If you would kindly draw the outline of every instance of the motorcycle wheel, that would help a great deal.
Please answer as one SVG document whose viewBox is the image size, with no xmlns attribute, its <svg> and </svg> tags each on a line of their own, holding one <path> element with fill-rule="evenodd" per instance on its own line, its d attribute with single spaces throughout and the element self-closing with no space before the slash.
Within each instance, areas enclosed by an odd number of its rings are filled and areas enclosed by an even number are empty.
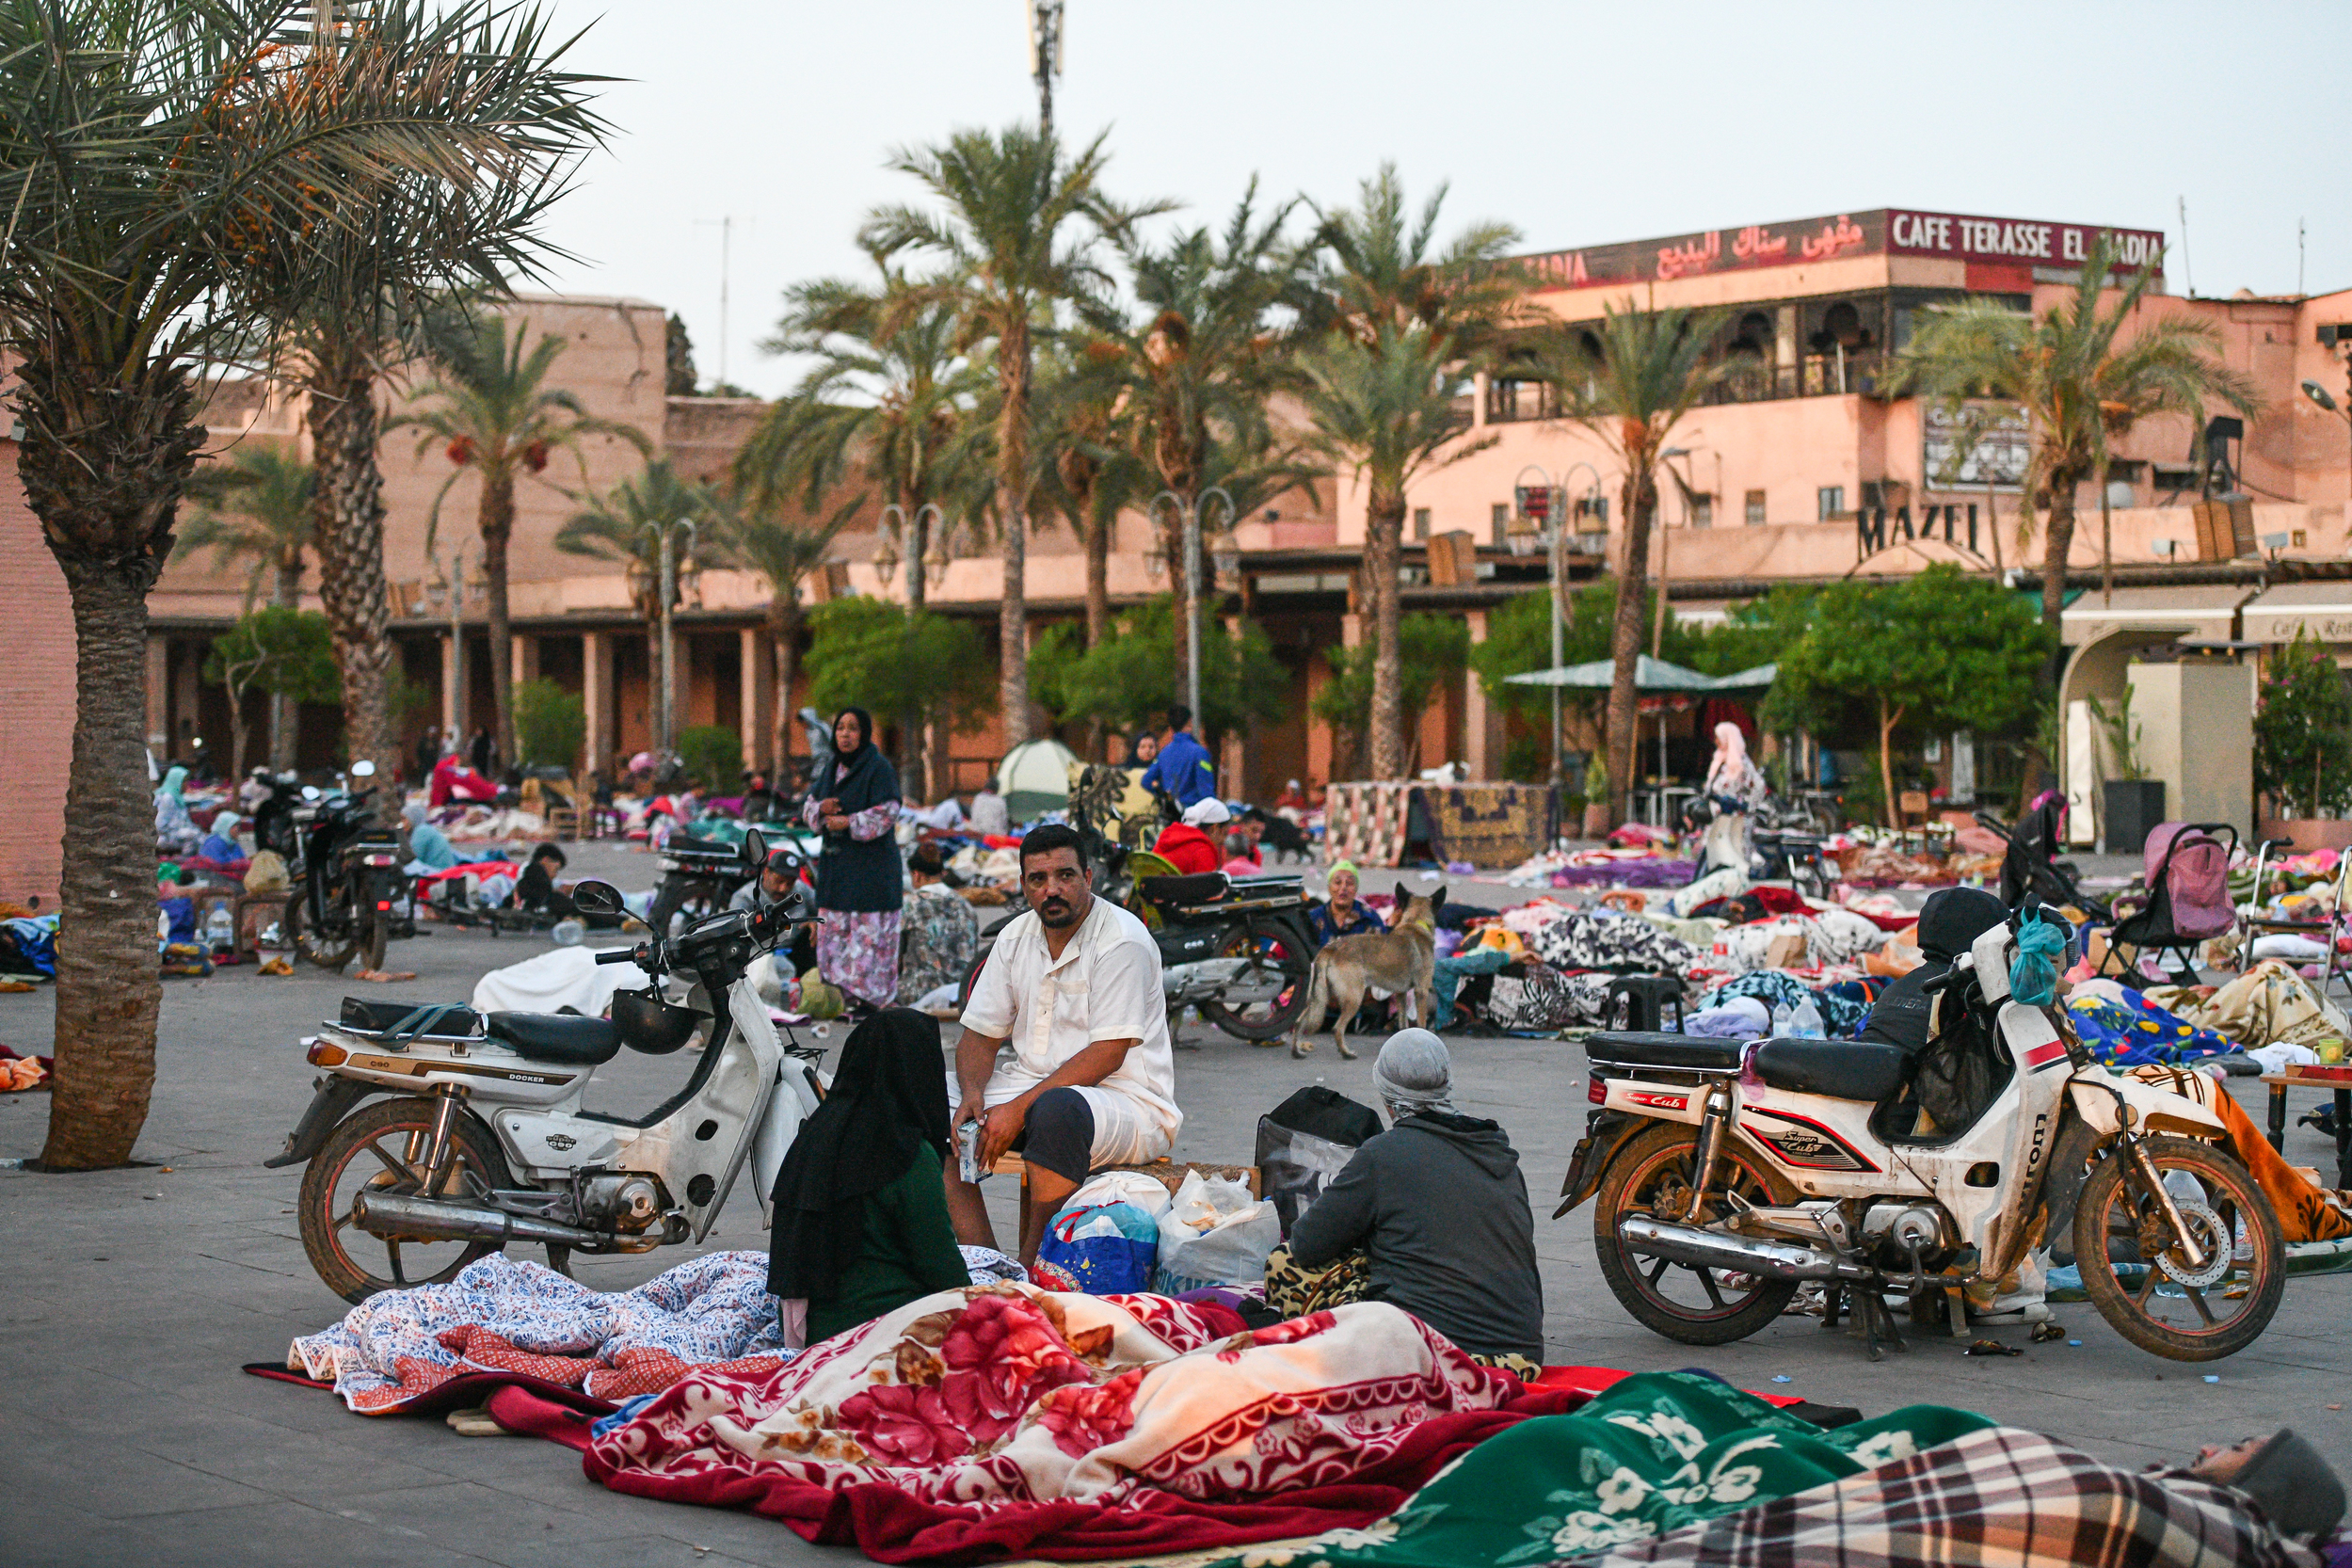
<svg viewBox="0 0 2352 1568">
<path fill-rule="evenodd" d="M 1300 951 L 1295 940 L 1275 927 L 1253 924 L 1226 944 L 1220 956 L 1254 956 L 1282 971 L 1288 982 L 1273 1000 L 1234 1009 L 1213 1000 L 1201 1003 L 1202 1016 L 1236 1038 L 1260 1043 L 1277 1041 L 1288 1033 L 1305 1003 L 1306 984 L 1313 955 Z"/>
<path fill-rule="evenodd" d="M 294 951 L 303 959 L 322 968 L 338 971 L 346 967 L 360 946 L 355 911 L 346 931 L 331 936 L 320 930 L 311 920 L 307 899 L 298 893 L 287 902 L 284 920 L 285 935 Z M 344 897 L 339 890 L 332 897 Z"/>
<path fill-rule="evenodd" d="M 1606 1281 L 1626 1310 L 1645 1326 L 1670 1339 L 1691 1345 L 1720 1345 L 1747 1337 L 1777 1319 L 1796 1292 L 1797 1283 L 1690 1266 L 1633 1253 L 1624 1246 L 1617 1229 L 1621 1216 L 1642 1213 L 1681 1222 L 1692 1177 L 1698 1128 L 1679 1123 L 1658 1123 L 1636 1136 L 1617 1153 L 1598 1192 L 1593 1217 L 1596 1256 Z M 1725 1185 L 1754 1205 L 1786 1205 L 1796 1197 L 1743 1144 L 1727 1138 L 1718 1168 Z"/>
<path fill-rule="evenodd" d="M 488 1241 L 380 1239 L 356 1225 L 351 1200 L 362 1190 L 404 1196 L 423 1192 L 427 1174 L 421 1166 L 430 1144 L 438 1106 L 430 1097 L 406 1097 L 365 1104 L 336 1127 L 304 1170 L 297 1220 L 306 1254 L 322 1281 L 354 1304 L 382 1290 L 449 1282 L 464 1266 L 500 1248 Z M 460 1113 L 453 1127 L 458 1153 L 436 1195 L 483 1194 L 512 1182 L 497 1141 L 475 1118 Z"/>
<path fill-rule="evenodd" d="M 2119 1149 L 2094 1166 L 2078 1199 L 2072 1235 L 2085 1292 L 2116 1332 L 2143 1350 L 2176 1360 L 2201 1361 L 2226 1357 L 2251 1343 L 2267 1326 L 2282 1298 L 2285 1273 L 2281 1232 L 2273 1207 L 2243 1166 L 2220 1150 L 2191 1139 L 2157 1134 L 2142 1141 L 2161 1178 L 2185 1176 L 2167 1182 L 2184 1220 L 2212 1262 L 2193 1272 L 2180 1261 L 2178 1238 L 2127 1155 Z M 2192 1184 L 2203 1195 L 2192 1204 L 2184 1202 L 2180 1192 Z"/>
</svg>

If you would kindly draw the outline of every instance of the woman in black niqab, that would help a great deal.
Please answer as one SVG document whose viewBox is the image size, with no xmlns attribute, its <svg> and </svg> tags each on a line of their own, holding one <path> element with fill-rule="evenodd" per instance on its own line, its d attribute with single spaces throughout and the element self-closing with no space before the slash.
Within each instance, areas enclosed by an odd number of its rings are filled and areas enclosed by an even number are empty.
<svg viewBox="0 0 2352 1568">
<path fill-rule="evenodd" d="M 871 1006 L 887 1005 L 896 994 L 900 912 L 904 893 L 904 865 L 894 838 L 901 782 L 874 741 L 872 716 L 860 708 L 846 708 L 836 719 L 837 752 L 818 769 L 803 809 L 804 821 L 823 834 L 816 876 L 816 905 L 825 916 L 817 936 L 818 966 L 824 979 Z M 856 745 L 840 749 L 838 738 L 846 719 L 855 721 Z"/>
<path fill-rule="evenodd" d="M 843 1047 L 835 1080 L 824 1103 L 803 1124 L 779 1170 L 776 1183 L 769 1289 L 781 1299 L 808 1298 L 811 1340 L 840 1330 L 829 1321 L 846 1315 L 859 1322 L 935 1290 L 969 1283 L 946 1214 L 942 1173 L 952 1147 L 944 1061 L 937 1020 L 910 1009 L 890 1007 L 860 1023 Z M 878 1204 L 886 1223 L 874 1224 Z"/>
</svg>

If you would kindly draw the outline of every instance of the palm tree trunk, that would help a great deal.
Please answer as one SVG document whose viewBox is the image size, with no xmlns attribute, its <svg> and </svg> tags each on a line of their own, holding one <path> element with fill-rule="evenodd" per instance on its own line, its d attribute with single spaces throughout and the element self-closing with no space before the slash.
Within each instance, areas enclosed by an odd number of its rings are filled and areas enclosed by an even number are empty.
<svg viewBox="0 0 2352 1568">
<path fill-rule="evenodd" d="M 298 719 L 295 701 L 288 693 L 270 693 L 268 765 L 275 774 L 289 771 L 294 767 Z M 277 567 L 273 604 L 289 609 L 298 609 L 302 561 L 297 552 L 280 559 Z M 242 761 L 236 771 L 242 777 Z"/>
<path fill-rule="evenodd" d="M 1900 828 L 1901 821 L 1892 773 L 1891 757 L 1891 734 L 1904 713 L 1900 709 L 1890 712 L 1883 697 L 1879 703 L 1879 757 L 1882 797 L 1882 823 L 1890 828 Z"/>
<path fill-rule="evenodd" d="M 1113 525 L 1108 520 L 1098 520 L 1091 528 L 1081 530 L 1086 558 L 1085 601 L 1085 647 L 1091 650 L 1108 635 L 1110 612 L 1108 583 L 1108 560 Z M 1084 501 L 1084 512 L 1091 516 L 1092 497 Z"/>
<path fill-rule="evenodd" d="M 513 650 L 508 585 L 508 560 L 514 517 L 513 480 L 511 474 L 485 470 L 478 518 L 483 543 L 483 568 L 487 584 L 487 630 L 493 693 L 493 738 L 498 760 L 504 766 L 516 761 L 512 711 Z"/>
<path fill-rule="evenodd" d="M 780 799 L 792 786 L 791 740 L 794 709 L 792 687 L 796 678 L 799 611 L 796 600 L 778 598 L 771 631 L 776 685 L 773 718 L 774 731 L 772 786 Z"/>
<path fill-rule="evenodd" d="M 999 420 L 999 483 L 1001 510 L 1003 578 L 1000 617 L 1001 734 L 1006 750 L 1030 739 L 1025 561 L 1027 520 L 1031 357 L 1027 328 L 1024 323 L 1001 336 L 997 364 L 1003 403 Z"/>
<path fill-rule="evenodd" d="M 1373 659 L 1369 720 L 1371 777 L 1376 781 L 1404 778 L 1408 760 L 1404 727 L 1400 637 L 1400 599 L 1399 574 L 1405 504 L 1403 494 L 1382 486 L 1374 488 L 1368 509 L 1365 569 L 1368 577 L 1373 622 Z"/>
<path fill-rule="evenodd" d="M 306 414 L 315 472 L 312 536 L 319 559 L 321 599 L 332 631 L 342 681 L 346 748 L 350 760 L 371 760 L 384 780 L 396 776 L 398 760 L 391 725 L 390 673 L 393 648 L 388 635 L 390 606 L 383 560 L 383 508 L 377 461 L 379 417 L 364 350 L 330 343 L 318 347 L 309 381 Z M 376 797 L 385 821 L 397 821 L 401 792 L 386 787 Z"/>
<path fill-rule="evenodd" d="M 68 791 L 56 980 L 55 1093 L 41 1164 L 52 1170 L 114 1167 L 127 1162 L 150 1108 L 161 990 L 155 939 L 153 807 L 145 790 L 140 739 L 145 718 L 146 592 L 155 574 L 152 562 L 93 562 L 61 556 L 77 630 L 76 720 Z"/>
<path fill-rule="evenodd" d="M 1190 702 L 1188 673 L 1191 667 L 1191 620 L 1182 522 L 1180 517 L 1163 532 L 1162 545 L 1171 590 L 1172 638 L 1174 691 L 1172 702 L 1184 706 Z"/>
<path fill-rule="evenodd" d="M 2050 485 L 2051 504 L 2044 550 L 2041 619 L 2047 646 L 2046 689 L 2056 692 L 2066 656 L 2061 634 L 2067 581 L 2067 565 L 2076 523 L 2074 490 L 2080 477 L 2071 472 L 2053 476 Z"/>
<path fill-rule="evenodd" d="M 1608 775 L 1609 820 L 1612 824 L 1626 822 L 1629 794 L 1635 771 L 1638 738 L 1638 664 L 1642 640 L 1643 588 L 1647 579 L 1650 534 L 1656 496 L 1655 484 L 1645 468 L 1628 475 L 1621 492 L 1622 509 L 1626 520 L 1626 535 L 1611 632 L 1612 678 L 1607 715 Z"/>
<path fill-rule="evenodd" d="M 931 800 L 925 771 L 923 736 L 919 709 L 910 705 L 895 714 L 900 731 L 900 769 L 902 791 L 926 804 Z M 911 638 L 923 613 L 927 596 L 924 557 L 929 550 L 929 523 L 919 504 L 913 514 L 906 568 L 908 575 L 908 605 L 907 634 Z"/>
</svg>

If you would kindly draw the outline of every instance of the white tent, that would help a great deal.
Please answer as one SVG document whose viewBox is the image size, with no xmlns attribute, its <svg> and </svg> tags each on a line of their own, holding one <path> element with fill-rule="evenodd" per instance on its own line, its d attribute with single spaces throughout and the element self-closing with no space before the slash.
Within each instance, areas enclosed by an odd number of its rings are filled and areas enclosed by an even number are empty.
<svg viewBox="0 0 2352 1568">
<path fill-rule="evenodd" d="M 1064 808 L 1068 803 L 1070 769 L 1079 761 L 1075 753 L 1056 739 L 1047 738 L 1026 743 L 1010 750 L 997 766 L 998 789 L 1004 798 L 1011 821 L 1025 822 L 1049 811 Z"/>
</svg>

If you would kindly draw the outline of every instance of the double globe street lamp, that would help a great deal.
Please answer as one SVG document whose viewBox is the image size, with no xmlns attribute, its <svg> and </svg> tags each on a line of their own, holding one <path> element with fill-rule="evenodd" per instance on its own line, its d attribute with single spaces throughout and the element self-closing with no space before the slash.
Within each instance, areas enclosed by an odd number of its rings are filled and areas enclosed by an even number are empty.
<svg viewBox="0 0 2352 1568">
<path fill-rule="evenodd" d="M 1597 501 L 1601 491 L 1601 476 L 1592 464 L 1578 460 L 1558 476 L 1537 464 L 1527 464 L 1513 480 L 1517 504 L 1507 526 L 1507 544 L 1512 554 L 1523 558 L 1532 554 L 1540 543 L 1548 550 L 1548 596 L 1550 603 L 1550 667 L 1557 672 L 1564 659 L 1564 622 L 1561 594 L 1565 574 L 1562 555 L 1575 520 L 1565 480 L 1581 469 L 1592 477 L 1585 502 Z M 1550 685 L 1551 785 L 1556 793 L 1564 788 L 1562 706 L 1561 687 Z M 1525 484 L 1530 473 L 1543 483 L 1538 487 Z"/>
</svg>

